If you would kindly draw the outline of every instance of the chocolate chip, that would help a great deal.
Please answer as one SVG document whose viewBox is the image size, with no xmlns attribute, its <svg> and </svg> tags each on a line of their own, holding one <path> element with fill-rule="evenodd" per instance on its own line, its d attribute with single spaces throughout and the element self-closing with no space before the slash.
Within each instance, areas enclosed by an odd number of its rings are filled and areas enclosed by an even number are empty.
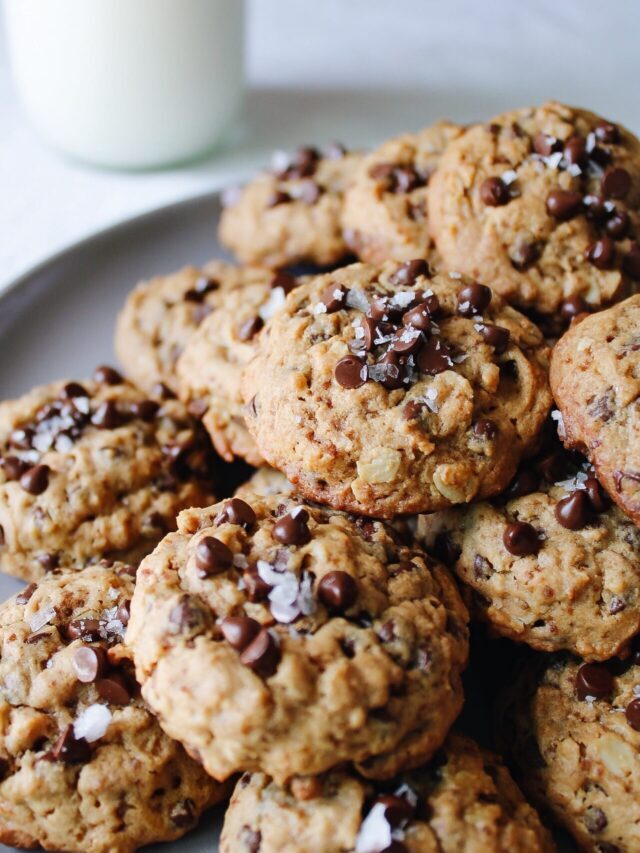
<svg viewBox="0 0 640 853">
<path fill-rule="evenodd" d="M 107 676 L 96 681 L 96 688 L 98 695 L 111 704 L 116 705 L 127 705 L 131 700 L 131 696 L 125 679 L 120 673 L 114 672 Z"/>
<path fill-rule="evenodd" d="M 10 445 L 17 448 L 26 450 L 32 448 L 32 443 L 35 436 L 35 431 L 31 428 L 25 427 L 27 428 L 20 428 L 12 431 L 9 437 L 9 441 Z"/>
<path fill-rule="evenodd" d="M 351 607 L 357 601 L 358 589 L 357 584 L 351 575 L 343 571 L 335 570 L 325 574 L 318 586 L 318 597 L 329 610 L 339 613 L 343 613 Z"/>
<path fill-rule="evenodd" d="M 227 617 L 221 622 L 220 627 L 222 633 L 225 639 L 235 650 L 240 651 L 244 650 L 254 639 L 261 630 L 261 624 L 256 620 L 246 616 L 240 616 L 236 617 Z"/>
<path fill-rule="evenodd" d="M 629 173 L 625 169 L 618 167 L 610 167 L 605 170 L 601 180 L 601 191 L 606 198 L 622 199 L 627 195 L 631 187 L 631 178 Z"/>
<path fill-rule="evenodd" d="M 601 120 L 596 126 L 594 130 L 595 135 L 598 140 L 606 144 L 618 144 L 620 140 L 620 135 L 618 127 L 614 124 L 605 120 Z"/>
<path fill-rule="evenodd" d="M 388 350 L 376 364 L 385 366 L 385 375 L 379 380 L 380 384 L 388 390 L 396 390 L 403 387 L 403 382 L 406 372 L 404 367 L 400 360 L 400 355 L 392 350 Z"/>
<path fill-rule="evenodd" d="M 54 552 L 44 552 L 35 558 L 45 572 L 50 572 L 55 570 L 59 565 L 59 555 Z"/>
<path fill-rule="evenodd" d="M 425 332 L 429 331 L 431 324 L 430 318 L 432 313 L 429 309 L 428 303 L 422 302 L 417 305 L 405 313 L 402 317 L 402 321 L 405 326 L 410 326 L 421 331 Z"/>
<path fill-rule="evenodd" d="M 404 327 L 397 332 L 390 345 L 390 349 L 399 355 L 406 356 L 415 354 L 422 345 L 424 340 L 423 332 L 411 325 Z"/>
<path fill-rule="evenodd" d="M 403 409 L 403 418 L 406 420 L 415 420 L 421 417 L 426 404 L 418 400 L 411 400 L 406 403 Z"/>
<path fill-rule="evenodd" d="M 366 376 L 366 367 L 360 359 L 352 355 L 348 355 L 339 360 L 336 365 L 334 371 L 334 375 L 337 382 L 343 387 L 351 390 L 362 386 L 366 380 L 362 375 Z"/>
<path fill-rule="evenodd" d="M 303 545 L 307 543 L 311 540 L 311 534 L 308 527 L 309 513 L 304 509 L 298 508 L 281 517 L 276 523 L 273 528 L 272 534 L 274 539 L 285 545 Z"/>
<path fill-rule="evenodd" d="M 243 322 L 238 329 L 237 334 L 239 340 L 245 342 L 250 340 L 264 327 L 264 322 L 260 316 L 256 315 Z"/>
<path fill-rule="evenodd" d="M 271 590 L 271 586 L 262 579 L 258 573 L 256 564 L 251 564 L 243 573 L 243 581 L 248 599 L 253 603 L 265 600 Z"/>
<path fill-rule="evenodd" d="M 542 544 L 538 536 L 536 531 L 531 524 L 524 522 L 514 522 L 507 525 L 503 534 L 503 543 L 506 549 L 515 556 L 523 557 L 537 554 Z"/>
<path fill-rule="evenodd" d="M 449 534 L 445 532 L 441 532 L 436 537 L 434 544 L 434 553 L 438 559 L 445 563 L 445 565 L 450 566 L 454 565 L 460 556 L 461 552 L 461 548 L 455 544 Z"/>
<path fill-rule="evenodd" d="M 88 742 L 83 738 L 76 739 L 74 734 L 73 725 L 70 724 L 65 727 L 47 755 L 50 760 L 59 761 L 66 763 L 84 763 L 90 759 L 91 753 Z"/>
<path fill-rule="evenodd" d="M 615 258 L 615 244 L 609 236 L 605 236 L 590 245 L 586 251 L 586 257 L 595 267 L 601 270 L 606 270 L 610 269 L 614 266 Z"/>
<path fill-rule="evenodd" d="M 115 429 L 122 425 L 125 421 L 125 417 L 119 410 L 116 403 L 112 399 L 101 404 L 91 418 L 91 423 L 95 426 L 101 429 Z"/>
<path fill-rule="evenodd" d="M 584 528 L 590 521 L 592 517 L 592 509 L 590 501 L 585 491 L 581 490 L 576 490 L 572 494 L 558 502 L 555 508 L 555 516 L 557 521 L 564 527 L 571 530 L 578 530 Z"/>
<path fill-rule="evenodd" d="M 129 600 L 125 600 L 118 605 L 116 613 L 116 617 L 121 623 L 124 627 L 128 624 L 130 617 L 130 606 L 131 602 Z M 128 567 L 131 569 L 135 572 L 134 567 Z"/>
<path fill-rule="evenodd" d="M 348 291 L 344 285 L 338 283 L 332 282 L 325 289 L 319 301 L 326 307 L 326 313 L 333 313 L 344 308 L 346 303 L 345 302 Z"/>
<path fill-rule="evenodd" d="M 487 344 L 493 348 L 496 354 L 502 354 L 508 347 L 510 339 L 510 333 L 508 329 L 497 325 L 489 324 L 482 324 L 478 330 L 481 336 Z"/>
<path fill-rule="evenodd" d="M 581 166 L 584 165 L 586 158 L 586 144 L 584 138 L 574 135 L 569 138 L 565 143 L 563 151 L 563 158 L 570 164 Z"/>
<path fill-rule="evenodd" d="M 510 195 L 509 188 L 500 177 L 494 176 L 484 180 L 480 186 L 480 197 L 483 203 L 488 206 L 502 206 L 506 204 L 510 201 Z"/>
<path fill-rule="evenodd" d="M 587 494 L 592 507 L 598 513 L 603 512 L 607 509 L 608 503 L 605 493 L 596 477 L 589 477 L 584 483 L 586 495 Z"/>
<path fill-rule="evenodd" d="M 89 395 L 85 388 L 80 383 L 74 382 L 69 382 L 64 387 L 62 391 L 63 396 L 71 400 L 78 398 L 88 398 Z"/>
<path fill-rule="evenodd" d="M 192 799 L 186 798 L 186 799 L 174 805 L 169 814 L 170 819 L 174 825 L 182 829 L 188 828 L 194 825 L 196 821 L 197 815 L 195 804 Z"/>
<path fill-rule="evenodd" d="M 498 428 L 494 421 L 487 419 L 478 419 L 473 426 L 473 431 L 474 435 L 481 439 L 490 440 L 495 439 L 498 434 Z"/>
<path fill-rule="evenodd" d="M 48 465 L 44 464 L 39 464 L 30 468 L 22 474 L 19 481 L 22 488 L 27 492 L 33 495 L 38 495 L 44 492 L 47 488 L 49 484 L 49 479 L 50 469 Z"/>
<path fill-rule="evenodd" d="M 405 798 L 387 793 L 376 798 L 374 804 L 381 804 L 384 808 L 384 815 L 386 820 L 392 828 L 398 828 L 413 817 L 415 810 Z"/>
<path fill-rule="evenodd" d="M 585 700 L 588 695 L 597 698 L 603 698 L 609 696 L 612 692 L 614 688 L 614 681 L 612 676 L 608 670 L 602 665 L 593 663 L 582 664 L 578 670 L 576 678 L 576 691 L 577 695 L 580 700 Z"/>
<path fill-rule="evenodd" d="M 590 806 L 584 811 L 583 820 L 588 831 L 592 834 L 597 834 L 607 827 L 608 821 L 606 816 L 602 809 L 594 806 Z"/>
<path fill-rule="evenodd" d="M 93 375 L 94 382 L 110 385 L 118 385 L 124 383 L 124 378 L 118 371 L 111 367 L 106 365 L 100 365 L 95 371 Z"/>
<path fill-rule="evenodd" d="M 640 731 L 640 699 L 636 698 L 629 703 L 626 707 L 625 712 L 626 719 L 629 725 L 636 731 Z"/>
<path fill-rule="evenodd" d="M 19 593 L 16 596 L 16 603 L 20 605 L 25 605 L 30 599 L 36 590 L 37 588 L 37 584 L 31 583 Z"/>
<path fill-rule="evenodd" d="M 27 471 L 29 467 L 28 463 L 13 455 L 10 455 L 0 460 L 7 480 L 12 481 L 19 480 L 22 475 Z"/>
<path fill-rule="evenodd" d="M 175 399 L 176 397 L 175 393 L 164 383 L 158 382 L 153 385 L 151 392 L 154 396 L 162 400 Z"/>
<path fill-rule="evenodd" d="M 574 217 L 580 213 L 582 206 L 582 197 L 579 192 L 559 189 L 551 191 L 547 197 L 546 206 L 549 215 L 560 221 L 565 221 Z"/>
<path fill-rule="evenodd" d="M 170 632 L 176 634 L 196 634 L 201 632 L 205 626 L 205 614 L 194 598 L 188 594 L 184 594 L 180 598 L 177 604 L 173 606 L 168 616 L 169 628 Z"/>
<path fill-rule="evenodd" d="M 609 236 L 615 240 L 620 240 L 624 238 L 629 230 L 630 220 L 628 214 L 624 211 L 620 211 L 616 210 L 606 222 L 606 230 Z"/>
<path fill-rule="evenodd" d="M 83 683 L 91 683 L 102 677 L 108 668 L 108 661 L 106 652 L 101 647 L 95 647 L 85 646 L 80 648 L 75 652 L 72 663 L 77 679 Z"/>
<path fill-rule="evenodd" d="M 223 542 L 214 537 L 206 536 L 198 542 L 195 551 L 195 564 L 197 568 L 199 577 L 203 578 L 226 571 L 233 564 L 233 553 Z"/>
<path fill-rule="evenodd" d="M 542 244 L 536 241 L 519 240 L 511 249 L 510 254 L 510 260 L 513 267 L 520 272 L 524 272 L 536 263 L 539 259 L 542 253 Z"/>
<path fill-rule="evenodd" d="M 533 147 L 535 152 L 542 157 L 547 157 L 556 152 L 562 150 L 562 142 L 555 137 L 542 132 L 537 132 L 533 139 Z"/>
<path fill-rule="evenodd" d="M 420 276 L 429 278 L 431 274 L 429 266 L 426 260 L 422 259 L 414 259 L 405 262 L 391 275 L 389 280 L 391 284 L 400 287 L 409 286 L 413 285 Z"/>
<path fill-rule="evenodd" d="M 640 247 L 637 243 L 633 243 L 623 260 L 623 269 L 626 274 L 635 281 L 640 281 Z"/>
<path fill-rule="evenodd" d="M 576 295 L 569 298 L 563 302 L 560 308 L 560 315 L 564 321 L 569 322 L 581 314 L 590 312 L 590 306 L 583 297 L 579 295 Z"/>
<path fill-rule="evenodd" d="M 262 677 L 266 679 L 276 672 L 280 659 L 280 649 L 277 641 L 267 629 L 261 629 L 254 639 L 244 649 L 240 655 L 241 662 Z"/>
<path fill-rule="evenodd" d="M 441 340 L 433 338 L 426 342 L 416 357 L 418 367 L 421 371 L 430 375 L 435 375 L 451 368 L 453 364 L 451 357 L 451 353 L 447 346 Z"/>
<path fill-rule="evenodd" d="M 267 200 L 266 205 L 267 208 L 272 208 L 284 204 L 291 202 L 292 200 L 291 196 L 286 192 L 282 190 L 275 190 L 269 197 Z"/>
<path fill-rule="evenodd" d="M 155 401 L 151 400 L 143 400 L 141 401 L 133 402 L 130 407 L 130 411 L 134 418 L 138 418 L 146 422 L 152 421 L 156 416 L 160 408 L 159 404 Z"/>
<path fill-rule="evenodd" d="M 553 483 L 563 478 L 566 474 L 567 462 L 567 458 L 562 451 L 557 450 L 543 457 L 536 462 L 536 469 L 549 483 Z"/>
<path fill-rule="evenodd" d="M 462 316 L 467 317 L 471 317 L 482 312 L 490 303 L 492 296 L 492 292 L 489 287 L 476 283 L 472 283 L 461 288 L 457 295 L 457 312 Z"/>
<path fill-rule="evenodd" d="M 97 642 L 100 638 L 101 623 L 98 619 L 90 618 L 81 618 L 72 621 L 64 628 L 64 632 L 69 640 L 81 639 L 85 642 Z"/>
<path fill-rule="evenodd" d="M 228 523 L 240 526 L 247 529 L 253 526 L 256 521 L 256 514 L 250 505 L 244 501 L 238 498 L 232 498 L 226 502 L 222 511 L 217 521 L 218 524 L 223 523 Z"/>
</svg>

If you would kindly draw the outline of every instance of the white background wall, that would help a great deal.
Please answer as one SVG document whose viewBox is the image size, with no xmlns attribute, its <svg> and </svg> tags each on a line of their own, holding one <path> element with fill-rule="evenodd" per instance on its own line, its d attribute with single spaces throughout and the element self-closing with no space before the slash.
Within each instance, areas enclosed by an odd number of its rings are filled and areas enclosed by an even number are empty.
<svg viewBox="0 0 640 853">
<path fill-rule="evenodd" d="M 148 174 L 118 174 L 95 171 L 65 161 L 47 149 L 24 122 L 11 89 L 4 46 L 0 41 L 0 285 L 66 244 L 127 216 L 227 183 L 263 162 L 272 148 L 337 138 L 353 144 L 370 144 L 400 130 L 417 128 L 443 115 L 467 122 L 509 108 L 553 97 L 587 106 L 640 131 L 640 0 L 397 0 L 249 0 L 248 69 L 250 87 L 245 112 L 231 145 L 223 154 L 188 168 Z"/>
</svg>

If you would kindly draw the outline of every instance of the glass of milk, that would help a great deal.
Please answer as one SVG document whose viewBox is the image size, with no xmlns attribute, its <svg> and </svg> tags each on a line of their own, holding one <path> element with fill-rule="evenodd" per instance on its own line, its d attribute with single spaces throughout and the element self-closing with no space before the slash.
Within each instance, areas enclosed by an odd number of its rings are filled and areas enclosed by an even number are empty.
<svg viewBox="0 0 640 853">
<path fill-rule="evenodd" d="M 227 131 L 240 107 L 244 82 L 244 0 L 5 0 L 6 26 L 12 68 L 18 93 L 34 126 L 54 146 L 76 158 L 110 168 L 145 168 L 187 161 L 212 149 Z"/>
</svg>

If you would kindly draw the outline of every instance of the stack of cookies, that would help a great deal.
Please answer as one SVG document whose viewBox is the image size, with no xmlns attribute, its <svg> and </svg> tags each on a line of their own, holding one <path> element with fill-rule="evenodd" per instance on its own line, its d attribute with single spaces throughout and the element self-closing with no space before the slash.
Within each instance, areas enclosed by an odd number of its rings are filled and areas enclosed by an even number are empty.
<svg viewBox="0 0 640 853">
<path fill-rule="evenodd" d="M 0 569 L 30 583 L 0 608 L 0 840 L 15 846 L 100 853 L 181 837 L 213 803 L 229 800 L 219 847 L 223 853 L 465 853 L 553 851 L 552 822 L 564 826 L 582 849 L 609 853 L 640 850 L 640 295 L 640 142 L 627 130 L 584 110 L 552 102 L 465 128 L 447 122 L 388 141 L 369 154 L 350 153 L 338 145 L 275 156 L 272 168 L 242 189 L 226 192 L 219 236 L 241 265 L 221 260 L 143 282 L 132 291 L 117 321 L 116 348 L 125 375 L 102 365 L 89 380 L 55 382 L 0 406 Z M 473 717 L 490 720 L 502 759 L 478 743 Z M 501 695 L 471 686 L 503 681 Z"/>
</svg>

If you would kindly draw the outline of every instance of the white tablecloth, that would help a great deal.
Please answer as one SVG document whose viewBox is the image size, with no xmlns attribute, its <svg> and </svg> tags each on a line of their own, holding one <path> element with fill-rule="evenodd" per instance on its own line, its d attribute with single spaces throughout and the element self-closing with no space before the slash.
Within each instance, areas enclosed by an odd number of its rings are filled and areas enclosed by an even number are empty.
<svg viewBox="0 0 640 853">
<path fill-rule="evenodd" d="M 14 277 L 71 242 L 131 215 L 231 182 L 266 160 L 272 149 L 337 138 L 352 144 L 370 144 L 403 129 L 416 129 L 442 115 L 469 122 L 505 108 L 537 102 L 552 97 L 589 107 L 640 132 L 640 99 L 637 92 L 640 75 L 640 0 L 451 0 L 439 4 L 430 0 L 250 0 L 248 31 L 248 93 L 244 114 L 227 149 L 217 156 L 186 168 L 141 174 L 102 172 L 68 162 L 46 147 L 24 122 L 11 88 L 4 44 L 0 48 L 0 289 Z"/>
</svg>

